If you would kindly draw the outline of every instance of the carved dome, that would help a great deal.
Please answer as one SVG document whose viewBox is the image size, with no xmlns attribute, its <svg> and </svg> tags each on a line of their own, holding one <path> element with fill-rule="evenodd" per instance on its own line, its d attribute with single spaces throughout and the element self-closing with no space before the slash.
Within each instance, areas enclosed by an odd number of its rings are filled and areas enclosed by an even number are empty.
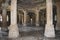
<svg viewBox="0 0 60 40">
<path fill-rule="evenodd" d="M 18 2 L 18 6 L 23 7 L 33 7 L 38 5 L 43 2 L 45 1 L 43 0 L 18 0 L 17 4 Z"/>
</svg>

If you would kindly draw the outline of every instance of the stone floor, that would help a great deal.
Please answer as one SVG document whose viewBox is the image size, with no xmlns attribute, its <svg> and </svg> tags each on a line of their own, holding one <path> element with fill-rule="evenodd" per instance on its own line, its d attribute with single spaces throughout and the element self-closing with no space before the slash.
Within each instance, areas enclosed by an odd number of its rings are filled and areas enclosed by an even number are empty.
<svg viewBox="0 0 60 40">
<path fill-rule="evenodd" d="M 25 35 L 20 36 L 17 38 L 12 38 L 14 39 L 6 37 L 1 37 L 0 40 L 60 40 L 60 37 L 52 38 L 48 38 L 43 36 L 43 34 L 41 37 L 41 34 L 37 34 L 39 35 L 35 34 L 31 35 L 32 34 L 29 35 L 25 34 L 27 35 L 23 34 Z"/>
<path fill-rule="evenodd" d="M 0 37 L 0 40 L 60 40 L 60 31 L 59 34 L 54 38 L 50 38 L 44 37 L 43 32 L 43 30 L 39 30 L 41 31 L 37 31 L 33 32 L 35 31 L 27 32 L 21 32 L 19 37 L 18 38 L 14 38 L 13 39 L 11 38 L 6 37 L 8 36 Z"/>
<path fill-rule="evenodd" d="M 20 31 L 20 34 L 18 38 L 8 38 L 8 36 L 4 36 L 0 37 L 0 40 L 60 40 L 60 30 L 58 30 L 56 31 L 55 29 L 56 33 L 55 32 L 56 36 L 55 38 L 48 38 L 44 36 L 44 28 L 40 27 L 19 27 Z M 0 34 L 0 36 L 1 36 L 1 35 Z"/>
</svg>

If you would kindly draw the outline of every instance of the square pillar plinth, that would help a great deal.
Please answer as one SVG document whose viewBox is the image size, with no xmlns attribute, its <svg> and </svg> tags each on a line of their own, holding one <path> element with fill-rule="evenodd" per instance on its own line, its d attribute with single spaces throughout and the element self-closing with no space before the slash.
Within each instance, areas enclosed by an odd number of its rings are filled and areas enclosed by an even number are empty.
<svg viewBox="0 0 60 40">
<path fill-rule="evenodd" d="M 25 27 L 26 25 L 26 23 L 22 25 Z"/>
<path fill-rule="evenodd" d="M 36 22 L 36 26 L 39 26 L 38 22 L 37 24 Z"/>
<path fill-rule="evenodd" d="M 54 25 L 52 24 L 48 25 L 47 23 L 45 29 L 45 35 L 44 33 L 45 37 L 55 37 Z"/>
<path fill-rule="evenodd" d="M 17 38 L 19 35 L 19 31 L 17 25 L 10 25 L 9 30 L 9 38 Z"/>
</svg>

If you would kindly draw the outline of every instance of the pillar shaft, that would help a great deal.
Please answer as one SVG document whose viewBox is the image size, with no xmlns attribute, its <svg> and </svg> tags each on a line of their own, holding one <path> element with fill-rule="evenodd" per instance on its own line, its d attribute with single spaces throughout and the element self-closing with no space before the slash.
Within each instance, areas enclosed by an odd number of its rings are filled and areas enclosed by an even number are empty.
<svg viewBox="0 0 60 40">
<path fill-rule="evenodd" d="M 22 16 L 22 25 L 23 23 L 23 14 Z"/>
<path fill-rule="evenodd" d="M 52 24 L 53 22 L 53 9 L 52 0 L 46 0 L 46 5 L 47 11 L 46 9 L 47 15 L 47 24 L 50 24 L 48 23 Z"/>
<path fill-rule="evenodd" d="M 11 0 L 11 24 L 9 28 L 9 38 L 15 38 L 19 36 L 19 33 L 17 25 L 17 0 Z"/>
<path fill-rule="evenodd" d="M 11 24 L 17 24 L 17 0 L 11 0 Z"/>
<path fill-rule="evenodd" d="M 60 30 L 60 4 L 59 6 L 60 2 L 58 2 L 56 3 L 57 11 L 57 21 L 56 30 Z"/>
<path fill-rule="evenodd" d="M 27 19 L 26 15 L 27 17 L 27 12 L 25 10 L 24 12 L 24 22 L 23 26 L 26 26 L 26 17 Z"/>
<path fill-rule="evenodd" d="M 7 13 L 8 1 L 10 0 L 6 0 L 5 3 L 2 4 L 2 30 L 6 30 L 7 28 Z"/>
<path fill-rule="evenodd" d="M 19 14 L 19 23 L 20 25 L 21 18 L 21 14 Z"/>
<path fill-rule="evenodd" d="M 6 14 L 7 12 L 5 8 L 2 10 L 2 28 L 6 28 L 7 26 L 7 15 Z"/>
<path fill-rule="evenodd" d="M 45 34 L 43 34 L 47 37 L 55 37 L 55 34 L 53 22 L 53 9 L 52 0 L 46 0 L 46 6 L 47 10 L 46 8 L 47 14 L 47 23 L 45 29 Z"/>
<path fill-rule="evenodd" d="M 36 13 L 36 26 L 39 26 L 39 11 L 37 9 L 35 13 Z"/>
</svg>

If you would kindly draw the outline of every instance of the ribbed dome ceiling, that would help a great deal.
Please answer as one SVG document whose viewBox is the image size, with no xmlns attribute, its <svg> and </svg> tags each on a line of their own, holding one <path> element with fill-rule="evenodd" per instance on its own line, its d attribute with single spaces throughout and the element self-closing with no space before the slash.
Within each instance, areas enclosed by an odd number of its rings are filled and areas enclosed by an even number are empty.
<svg viewBox="0 0 60 40">
<path fill-rule="evenodd" d="M 45 1 L 46 0 L 18 0 L 17 4 L 18 2 L 18 6 L 23 7 L 31 7 L 36 6 L 41 3 Z"/>
</svg>

